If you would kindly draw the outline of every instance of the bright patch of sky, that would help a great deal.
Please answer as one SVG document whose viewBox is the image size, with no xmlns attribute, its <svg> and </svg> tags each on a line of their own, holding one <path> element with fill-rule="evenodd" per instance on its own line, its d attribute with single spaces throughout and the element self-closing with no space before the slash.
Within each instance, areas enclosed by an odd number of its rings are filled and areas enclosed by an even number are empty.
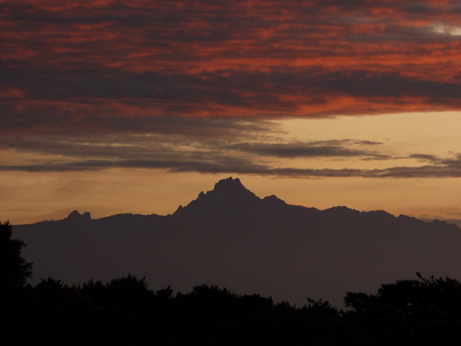
<svg viewBox="0 0 461 346">
<path fill-rule="evenodd" d="M 440 34 L 454 36 L 461 36 L 461 27 L 455 26 L 446 25 L 442 23 L 437 23 L 432 26 L 433 33 L 434 32 Z"/>
</svg>

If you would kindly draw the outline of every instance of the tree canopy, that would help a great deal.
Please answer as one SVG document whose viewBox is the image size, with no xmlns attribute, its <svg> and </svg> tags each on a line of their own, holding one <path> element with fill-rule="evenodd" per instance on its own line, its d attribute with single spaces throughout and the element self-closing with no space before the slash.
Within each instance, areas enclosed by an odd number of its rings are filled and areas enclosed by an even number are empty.
<svg viewBox="0 0 461 346">
<path fill-rule="evenodd" d="M 12 239 L 12 225 L 7 221 L 5 222 L 0 222 L 0 287 L 23 287 L 27 279 L 31 277 L 32 273 L 32 263 L 27 262 L 22 256 L 22 250 L 26 244 L 20 240 Z"/>
</svg>

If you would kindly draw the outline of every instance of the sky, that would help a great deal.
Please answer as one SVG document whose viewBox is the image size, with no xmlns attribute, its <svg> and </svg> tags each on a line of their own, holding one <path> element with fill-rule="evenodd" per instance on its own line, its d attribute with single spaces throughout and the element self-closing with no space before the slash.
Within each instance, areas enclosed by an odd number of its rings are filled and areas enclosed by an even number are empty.
<svg viewBox="0 0 461 346">
<path fill-rule="evenodd" d="M 459 222 L 461 214 L 461 1 L 325 0 L 320 1 L 204 0 L 134 0 L 0 0 L 0 219 L 17 224 L 64 218 L 71 210 L 89 211 L 94 219 L 118 213 L 168 214 L 197 197 L 199 192 L 212 189 L 216 181 L 230 176 L 239 177 L 244 185 L 261 197 L 274 194 L 288 203 L 324 209 L 342 204 L 358 210 L 381 210 L 424 218 L 438 218 Z"/>
</svg>

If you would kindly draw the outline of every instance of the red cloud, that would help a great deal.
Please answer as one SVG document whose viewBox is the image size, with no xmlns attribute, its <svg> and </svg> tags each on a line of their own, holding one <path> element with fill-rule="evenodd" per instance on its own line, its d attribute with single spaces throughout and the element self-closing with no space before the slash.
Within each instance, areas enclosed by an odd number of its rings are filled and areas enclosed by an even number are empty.
<svg viewBox="0 0 461 346">
<path fill-rule="evenodd" d="M 33 114 L 49 114 L 50 126 L 58 126 L 88 118 L 91 113 L 105 118 L 113 115 L 126 117 L 185 116 L 319 117 L 340 114 L 373 114 L 425 110 L 461 110 L 461 44 L 455 34 L 461 25 L 459 4 L 454 1 L 427 1 L 419 3 L 388 1 L 266 1 L 147 1 L 67 1 L 26 0 L 22 1 L 0 1 L 0 32 L 2 75 L 0 82 L 0 101 L 10 113 L 12 128 L 34 123 Z M 62 118 L 65 113 L 66 121 L 51 124 L 52 119 Z M 10 99 L 24 98 L 18 106 Z M 451 30 L 436 30 L 445 26 Z M 41 124 L 47 124 L 44 115 Z"/>
</svg>

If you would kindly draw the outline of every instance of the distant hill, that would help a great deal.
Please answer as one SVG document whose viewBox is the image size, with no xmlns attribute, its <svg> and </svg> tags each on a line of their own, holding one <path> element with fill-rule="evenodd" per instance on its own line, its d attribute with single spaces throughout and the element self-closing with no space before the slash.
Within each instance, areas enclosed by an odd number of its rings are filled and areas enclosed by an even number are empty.
<svg viewBox="0 0 461 346">
<path fill-rule="evenodd" d="M 109 280 L 129 273 L 146 277 L 153 288 L 163 288 L 170 285 L 176 290 L 189 291 L 193 285 L 214 284 L 226 287 L 238 293 L 257 293 L 301 305 L 305 303 L 307 297 L 328 299 L 338 307 L 347 291 L 375 291 L 381 283 L 414 277 L 417 271 L 425 275 L 461 277 L 461 230 L 456 226 L 440 221 L 426 222 L 403 215 L 396 217 L 384 211 L 362 212 L 344 207 L 336 207 L 326 210 L 290 205 L 275 196 L 260 198 L 244 187 L 239 179 L 227 178 L 216 183 L 213 190 L 200 193 L 196 199 L 184 207 L 180 206 L 174 214 L 165 216 L 150 215 L 121 214 L 93 220 L 89 213 L 72 212 L 66 219 L 14 226 L 14 236 L 29 244 L 23 252 L 26 259 L 34 262 L 34 281 L 50 276 L 68 283 L 78 283 L 91 279 Z"/>
</svg>

